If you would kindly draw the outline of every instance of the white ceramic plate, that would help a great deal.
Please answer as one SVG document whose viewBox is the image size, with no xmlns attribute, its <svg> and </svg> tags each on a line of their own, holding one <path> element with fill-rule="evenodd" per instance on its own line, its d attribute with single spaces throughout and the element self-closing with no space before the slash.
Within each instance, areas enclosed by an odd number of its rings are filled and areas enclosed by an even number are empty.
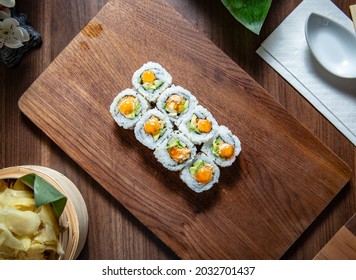
<svg viewBox="0 0 356 280">
<path fill-rule="evenodd" d="M 305 34 L 308 45 L 312 53 L 318 62 L 327 70 L 334 75 L 344 78 L 356 78 L 356 35 L 341 25 L 319 14 L 312 13 L 307 19 L 305 26 Z"/>
</svg>

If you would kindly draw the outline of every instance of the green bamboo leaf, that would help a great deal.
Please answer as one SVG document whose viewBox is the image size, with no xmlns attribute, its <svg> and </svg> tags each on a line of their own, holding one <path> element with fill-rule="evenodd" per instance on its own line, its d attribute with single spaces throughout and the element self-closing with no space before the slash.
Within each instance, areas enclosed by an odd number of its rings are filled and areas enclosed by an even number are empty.
<svg viewBox="0 0 356 280">
<path fill-rule="evenodd" d="M 242 24 L 247 28 L 258 35 L 259 35 L 261 29 L 270 8 L 272 0 L 221 0 L 222 2 L 234 17 Z"/>
<path fill-rule="evenodd" d="M 60 192 L 49 183 L 41 177 L 31 173 L 26 175 L 19 178 L 19 180 L 34 190 L 35 204 L 36 207 L 40 207 L 41 205 L 45 205 L 51 203 L 55 214 L 58 219 L 63 211 L 67 202 L 67 198 Z"/>
</svg>

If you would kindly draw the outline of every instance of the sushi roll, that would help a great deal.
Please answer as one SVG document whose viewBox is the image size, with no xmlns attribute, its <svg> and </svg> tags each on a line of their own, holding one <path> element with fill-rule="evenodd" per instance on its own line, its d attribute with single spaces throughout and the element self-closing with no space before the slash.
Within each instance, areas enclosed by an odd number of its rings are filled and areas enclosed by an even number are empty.
<svg viewBox="0 0 356 280">
<path fill-rule="evenodd" d="M 190 112 L 182 121 L 179 126 L 179 130 L 185 134 L 194 144 L 201 144 L 210 140 L 214 136 L 217 129 L 218 125 L 216 121 L 213 117 L 209 111 L 200 105 L 197 105 L 195 109 Z"/>
<path fill-rule="evenodd" d="M 186 115 L 194 109 L 198 103 L 197 99 L 187 90 L 179 86 L 172 86 L 165 90 L 160 96 L 157 101 L 156 107 L 161 111 L 166 114 L 167 114 L 171 121 L 177 125 L 179 125 L 180 122 L 184 117 Z"/>
<path fill-rule="evenodd" d="M 172 84 L 172 78 L 170 74 L 159 64 L 154 62 L 149 62 L 144 64 L 141 68 L 136 71 L 135 72 L 132 78 L 132 83 L 135 89 L 141 94 L 150 102 L 155 102 L 161 93 Z"/>
<path fill-rule="evenodd" d="M 142 114 L 146 112 L 149 108 L 149 103 L 145 99 L 145 98 L 138 94 L 135 90 L 131 89 L 125 89 L 116 96 L 113 101 L 110 107 L 110 112 L 112 116 L 118 125 L 126 129 L 133 129 Z"/>
<path fill-rule="evenodd" d="M 241 151 L 241 143 L 239 139 L 234 135 L 232 133 L 228 128 L 224 126 L 220 126 L 217 131 L 214 137 L 203 145 L 201 151 L 214 160 L 216 164 L 222 167 L 226 167 L 232 165 L 238 155 Z"/>
<path fill-rule="evenodd" d="M 196 154 L 196 148 L 192 142 L 181 133 L 176 131 L 169 136 L 158 146 L 154 152 L 154 154 L 158 161 L 162 163 L 163 166 L 172 171 L 178 171 L 191 162 L 194 158 Z"/>
<path fill-rule="evenodd" d="M 151 149 L 155 149 L 168 135 L 170 135 L 173 129 L 173 126 L 168 117 L 161 112 L 155 108 L 147 111 L 146 113 L 142 115 L 140 119 L 137 123 L 134 130 L 135 135 L 137 140 L 147 147 Z"/>
<path fill-rule="evenodd" d="M 208 190 L 216 183 L 217 183 L 219 179 L 220 173 L 219 167 L 214 163 L 212 159 L 209 158 L 204 154 L 199 153 L 192 162 L 182 169 L 180 174 L 180 178 L 186 183 L 189 188 L 198 193 Z"/>
</svg>

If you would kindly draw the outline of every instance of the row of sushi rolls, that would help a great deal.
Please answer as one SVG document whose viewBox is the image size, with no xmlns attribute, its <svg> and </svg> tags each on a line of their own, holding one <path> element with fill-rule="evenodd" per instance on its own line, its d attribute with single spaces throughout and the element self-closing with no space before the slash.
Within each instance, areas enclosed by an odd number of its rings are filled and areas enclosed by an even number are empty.
<svg viewBox="0 0 356 280">
<path fill-rule="evenodd" d="M 120 127 L 133 130 L 137 140 L 152 150 L 157 160 L 168 170 L 180 172 L 180 178 L 189 188 L 198 193 L 208 190 L 219 180 L 220 172 L 219 167 L 226 167 L 232 164 L 241 151 L 241 142 L 227 127 L 218 124 L 209 111 L 198 103 L 196 97 L 183 87 L 172 84 L 172 77 L 159 63 L 147 62 L 133 74 L 132 80 L 133 88 L 128 88 L 119 93 L 114 99 L 110 107 L 110 113 Z"/>
</svg>

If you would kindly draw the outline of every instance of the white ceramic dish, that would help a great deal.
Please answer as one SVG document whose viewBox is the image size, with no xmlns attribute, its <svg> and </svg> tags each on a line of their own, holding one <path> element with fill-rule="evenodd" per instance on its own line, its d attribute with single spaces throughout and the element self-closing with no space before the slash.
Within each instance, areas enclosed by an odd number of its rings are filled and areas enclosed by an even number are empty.
<svg viewBox="0 0 356 280">
<path fill-rule="evenodd" d="M 344 27 L 330 19 L 316 13 L 312 13 L 306 20 L 305 29 L 305 36 L 309 47 L 313 55 L 322 66 L 331 73 L 342 78 L 356 78 L 356 35 Z"/>
</svg>

